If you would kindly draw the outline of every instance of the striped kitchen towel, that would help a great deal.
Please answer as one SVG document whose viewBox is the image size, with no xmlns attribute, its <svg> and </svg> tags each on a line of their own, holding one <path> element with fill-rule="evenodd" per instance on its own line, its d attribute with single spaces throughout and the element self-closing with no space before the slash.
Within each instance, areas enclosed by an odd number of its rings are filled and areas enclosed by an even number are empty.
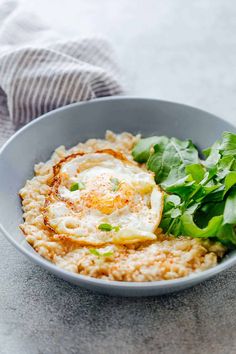
<svg viewBox="0 0 236 354">
<path fill-rule="evenodd" d="M 46 112 L 73 102 L 89 100 L 99 97 L 121 94 L 122 89 L 117 78 L 117 68 L 112 58 L 112 50 L 106 41 L 99 39 L 68 40 L 60 37 L 44 24 L 34 15 L 26 12 L 14 1 L 7 1 L 0 6 L 0 144 L 17 129 L 26 123 Z"/>
</svg>

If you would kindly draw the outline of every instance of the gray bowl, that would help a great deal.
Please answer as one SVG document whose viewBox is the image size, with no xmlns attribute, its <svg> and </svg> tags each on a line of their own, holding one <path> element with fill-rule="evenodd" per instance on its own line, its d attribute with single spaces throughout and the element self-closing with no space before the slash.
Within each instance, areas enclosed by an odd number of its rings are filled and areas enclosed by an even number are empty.
<svg viewBox="0 0 236 354">
<path fill-rule="evenodd" d="M 126 131 L 134 133 L 140 133 L 144 136 L 161 135 L 175 136 L 181 139 L 190 138 L 200 149 L 211 145 L 225 130 L 236 132 L 236 128 L 223 120 L 215 116 L 201 110 L 180 104 L 151 99 L 119 97 L 101 99 L 90 102 L 73 104 L 48 113 L 30 123 L 15 134 L 3 147 L 0 152 L 0 228 L 11 243 L 31 260 L 57 276 L 77 285 L 106 294 L 129 296 L 142 296 L 163 294 L 183 289 L 194 285 L 213 276 L 236 263 L 236 251 L 233 251 L 224 258 L 222 262 L 213 268 L 187 277 L 174 280 L 137 283 L 100 280 L 68 272 L 57 267 L 37 254 L 34 250 L 25 240 L 18 226 L 22 221 L 22 212 L 18 192 L 25 183 L 25 181 L 33 176 L 33 167 L 35 163 L 47 160 L 54 149 L 63 144 L 68 148 L 91 137 L 103 137 L 106 130 L 108 129 L 118 132 Z"/>
</svg>

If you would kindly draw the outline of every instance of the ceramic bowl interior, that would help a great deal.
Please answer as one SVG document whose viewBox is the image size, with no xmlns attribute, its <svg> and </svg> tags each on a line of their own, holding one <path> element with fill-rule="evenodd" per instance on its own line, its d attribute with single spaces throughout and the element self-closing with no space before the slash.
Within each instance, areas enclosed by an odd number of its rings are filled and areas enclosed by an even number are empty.
<svg viewBox="0 0 236 354">
<path fill-rule="evenodd" d="M 190 138 L 201 149 L 209 146 L 226 130 L 236 132 L 236 128 L 223 120 L 201 110 L 181 104 L 151 99 L 131 98 L 118 97 L 95 100 L 87 103 L 76 103 L 48 113 L 29 124 L 19 131 L 5 144 L 0 153 L 0 226 L 6 237 L 22 252 L 36 263 L 41 265 L 49 271 L 66 280 L 81 286 L 94 290 L 115 295 L 133 296 L 156 295 L 174 291 L 191 286 L 210 277 L 236 263 L 236 252 L 232 251 L 222 262 L 212 269 L 184 278 L 175 280 L 144 283 L 130 283 L 100 280 L 71 273 L 60 269 L 38 255 L 34 250 L 25 240 L 18 226 L 22 221 L 22 211 L 18 191 L 24 185 L 26 180 L 33 176 L 33 167 L 35 163 L 47 160 L 56 147 L 64 145 L 68 148 L 89 138 L 102 138 L 107 128 L 117 133 L 127 131 L 135 134 L 140 132 L 143 136 L 160 135 L 174 136 L 181 139 Z"/>
</svg>

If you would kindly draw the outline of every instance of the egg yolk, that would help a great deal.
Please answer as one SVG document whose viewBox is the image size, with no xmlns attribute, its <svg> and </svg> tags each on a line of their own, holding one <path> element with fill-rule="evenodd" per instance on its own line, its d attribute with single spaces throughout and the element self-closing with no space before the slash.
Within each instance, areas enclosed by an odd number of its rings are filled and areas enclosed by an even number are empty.
<svg viewBox="0 0 236 354">
<path fill-rule="evenodd" d="M 106 174 L 101 174 L 101 175 L 87 181 L 86 188 L 82 191 L 80 197 L 84 205 L 89 208 L 93 208 L 98 210 L 104 214 L 110 214 L 116 210 L 122 208 L 131 203 L 134 196 L 134 191 L 132 187 L 127 183 L 123 181 L 113 177 Z"/>
</svg>

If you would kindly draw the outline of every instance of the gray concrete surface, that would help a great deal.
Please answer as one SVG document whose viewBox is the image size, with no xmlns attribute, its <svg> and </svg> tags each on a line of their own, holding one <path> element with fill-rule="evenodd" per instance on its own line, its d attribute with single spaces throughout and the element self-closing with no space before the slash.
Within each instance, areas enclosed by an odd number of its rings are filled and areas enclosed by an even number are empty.
<svg viewBox="0 0 236 354">
<path fill-rule="evenodd" d="M 0 235 L 0 354 L 8 354 L 113 353 L 145 353 L 188 354 L 197 353 L 232 354 L 236 352 L 236 291 L 236 267 L 194 288 L 172 295 L 155 298 L 129 299 L 125 298 L 114 298 L 92 293 L 63 282 L 28 261 L 20 254 Z M 104 35 L 110 39 L 116 51 L 130 93 L 142 96 L 155 97 L 187 103 L 205 109 L 236 123 L 236 71 L 236 2 L 232 0 L 165 0 L 83 0 L 36 0 L 32 1 L 26 0 L 26 4 L 29 10 L 33 9 L 55 28 L 69 35 Z"/>
</svg>

